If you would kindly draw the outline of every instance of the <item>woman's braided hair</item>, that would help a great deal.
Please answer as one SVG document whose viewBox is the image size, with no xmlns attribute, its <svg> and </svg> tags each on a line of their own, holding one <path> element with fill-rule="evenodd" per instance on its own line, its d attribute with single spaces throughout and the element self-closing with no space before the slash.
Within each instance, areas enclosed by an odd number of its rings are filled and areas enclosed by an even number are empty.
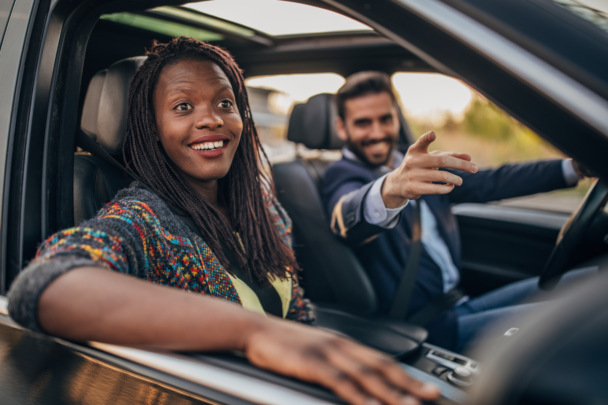
<svg viewBox="0 0 608 405">
<path fill-rule="evenodd" d="M 269 274 L 283 279 L 293 274 L 297 266 L 293 252 L 282 240 L 271 218 L 267 201 L 273 194 L 274 185 L 272 175 L 263 169 L 265 163 L 269 168 L 268 159 L 262 148 L 253 122 L 242 72 L 230 54 L 224 49 L 191 38 L 181 37 L 163 44 L 154 41 L 145 61 L 132 79 L 129 94 L 127 128 L 124 152 L 125 161 L 130 169 L 176 211 L 185 211 L 195 220 L 206 242 L 224 267 L 229 271 L 228 261 L 222 250 L 220 239 L 224 242 L 233 255 L 239 266 L 250 269 L 250 274 L 263 284 L 267 284 Z M 153 94 L 155 86 L 164 67 L 185 59 L 207 59 L 216 63 L 223 71 L 231 83 L 243 124 L 241 139 L 230 168 L 226 176 L 219 180 L 218 201 L 225 205 L 233 228 L 221 213 L 194 190 L 184 178 L 156 139 Z M 240 233 L 245 252 L 241 249 L 239 240 L 233 231 Z"/>
</svg>

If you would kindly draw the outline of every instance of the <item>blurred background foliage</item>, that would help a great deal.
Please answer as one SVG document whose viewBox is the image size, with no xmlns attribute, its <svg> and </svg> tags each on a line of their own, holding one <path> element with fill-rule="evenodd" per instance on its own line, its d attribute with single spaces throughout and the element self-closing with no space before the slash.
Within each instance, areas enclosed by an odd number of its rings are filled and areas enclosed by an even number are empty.
<svg viewBox="0 0 608 405">
<path fill-rule="evenodd" d="M 397 72 L 391 79 L 403 112 L 413 132 L 417 137 L 433 129 L 438 136 L 431 149 L 469 153 L 476 164 L 482 168 L 497 167 L 503 164 L 542 159 L 566 158 L 566 156 L 538 135 L 461 81 L 441 74 L 429 73 Z M 343 85 L 345 78 L 333 73 L 266 76 L 248 78 L 246 83 L 256 125 L 265 149 L 272 162 L 291 160 L 295 154 L 295 147 L 286 139 L 289 117 L 294 104 L 301 103 L 317 93 L 335 93 Z M 578 205 L 591 184 L 591 179 L 579 182 L 578 187 L 497 202 L 499 204 L 525 208 L 572 212 Z M 300 153 L 316 155 L 320 153 L 331 159 L 341 159 L 340 151 L 309 151 L 299 147 Z"/>
<path fill-rule="evenodd" d="M 523 124 L 510 116 L 494 104 L 478 94 L 474 94 L 470 103 L 461 117 L 455 117 L 447 111 L 441 119 L 426 120 L 423 118 L 405 115 L 415 136 L 419 136 L 433 129 L 437 135 L 437 139 L 432 146 L 432 150 L 456 151 L 470 154 L 473 161 L 481 167 L 495 167 L 504 164 L 530 160 L 564 158 L 565 155 Z M 585 194 L 591 184 L 591 180 L 584 180 L 575 188 L 558 191 L 558 193 L 581 196 Z"/>
</svg>

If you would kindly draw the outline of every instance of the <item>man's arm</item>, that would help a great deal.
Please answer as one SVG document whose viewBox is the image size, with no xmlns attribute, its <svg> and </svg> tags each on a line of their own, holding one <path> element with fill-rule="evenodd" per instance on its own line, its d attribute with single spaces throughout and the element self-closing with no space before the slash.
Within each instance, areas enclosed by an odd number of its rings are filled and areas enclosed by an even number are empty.
<svg viewBox="0 0 608 405">
<path fill-rule="evenodd" d="M 390 173 L 383 179 L 365 184 L 364 179 L 355 177 L 335 180 L 330 178 L 326 185 L 326 198 L 332 231 L 344 239 L 348 245 L 355 246 L 361 244 L 387 229 L 387 225 L 394 225 L 393 221 L 373 221 L 376 212 L 366 215 L 370 210 L 366 209 L 366 202 L 369 206 L 370 194 L 379 187 L 384 208 L 389 210 L 402 209 L 410 199 L 416 199 L 425 194 L 445 194 L 451 192 L 456 185 L 462 184 L 462 179 L 451 172 L 436 170 L 440 168 L 458 169 L 470 173 L 476 173 L 477 167 L 470 162 L 470 155 L 448 152 L 428 152 L 428 147 L 437 138 L 432 131 L 420 137 L 416 143 L 409 148 L 400 167 Z M 384 217 L 387 213 L 379 212 L 379 217 Z M 438 181 L 444 184 L 435 184 Z"/>
<path fill-rule="evenodd" d="M 578 183 L 568 171 L 568 163 L 572 169 L 571 161 L 560 160 L 539 161 L 505 165 L 495 169 L 483 170 L 472 176 L 467 173 L 455 172 L 464 179 L 462 186 L 455 189 L 449 196 L 451 202 L 456 203 L 472 202 L 480 203 L 535 194 L 573 186 Z"/>
<path fill-rule="evenodd" d="M 375 224 L 367 220 L 365 213 L 365 207 L 370 191 L 377 180 L 364 184 L 360 181 L 351 178 L 350 181 L 345 181 L 335 192 L 330 195 L 328 208 L 329 208 L 330 227 L 335 234 L 339 236 L 350 246 L 357 246 L 387 229 L 381 225 Z"/>
</svg>

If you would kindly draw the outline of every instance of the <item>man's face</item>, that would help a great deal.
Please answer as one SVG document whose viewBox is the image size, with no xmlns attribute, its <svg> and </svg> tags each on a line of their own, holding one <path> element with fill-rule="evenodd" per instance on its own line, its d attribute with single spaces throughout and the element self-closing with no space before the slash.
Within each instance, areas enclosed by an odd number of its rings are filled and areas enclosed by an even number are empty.
<svg viewBox="0 0 608 405">
<path fill-rule="evenodd" d="M 338 118 L 337 123 L 338 136 L 347 142 L 347 147 L 363 161 L 374 166 L 385 165 L 389 159 L 400 129 L 396 103 L 386 91 L 378 94 L 370 94 L 346 100 L 345 105 L 345 119 Z"/>
</svg>

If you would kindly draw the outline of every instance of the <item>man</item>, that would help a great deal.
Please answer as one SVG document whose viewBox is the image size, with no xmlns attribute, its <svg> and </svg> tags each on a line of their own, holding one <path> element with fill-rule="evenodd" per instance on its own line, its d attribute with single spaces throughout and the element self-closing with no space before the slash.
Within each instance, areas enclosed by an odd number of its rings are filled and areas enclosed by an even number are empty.
<svg viewBox="0 0 608 405">
<path fill-rule="evenodd" d="M 503 166 L 497 169 L 479 171 L 467 154 L 448 152 L 428 152 L 428 146 L 437 138 L 433 132 L 425 133 L 408 150 L 405 156 L 394 148 L 400 128 L 397 102 L 388 75 L 378 72 L 360 72 L 349 77 L 337 94 L 338 116 L 336 124 L 337 133 L 346 143 L 341 160 L 328 169 L 324 179 L 323 197 L 331 222 L 332 230 L 352 246 L 371 279 L 378 296 L 381 311 L 388 312 L 392 303 L 409 254 L 415 205 L 420 204 L 422 234 L 422 244 L 417 277 L 408 309 L 408 317 L 458 285 L 461 252 L 457 222 L 450 209 L 450 204 L 466 202 L 485 202 L 521 196 L 574 186 L 583 175 L 573 160 L 554 160 Z M 535 279 L 511 285 L 466 302 L 466 297 L 450 309 L 444 311 L 427 325 L 430 343 L 461 351 L 473 338 L 477 330 L 504 315 L 526 309 L 521 305 L 513 306 L 537 291 Z"/>
</svg>

